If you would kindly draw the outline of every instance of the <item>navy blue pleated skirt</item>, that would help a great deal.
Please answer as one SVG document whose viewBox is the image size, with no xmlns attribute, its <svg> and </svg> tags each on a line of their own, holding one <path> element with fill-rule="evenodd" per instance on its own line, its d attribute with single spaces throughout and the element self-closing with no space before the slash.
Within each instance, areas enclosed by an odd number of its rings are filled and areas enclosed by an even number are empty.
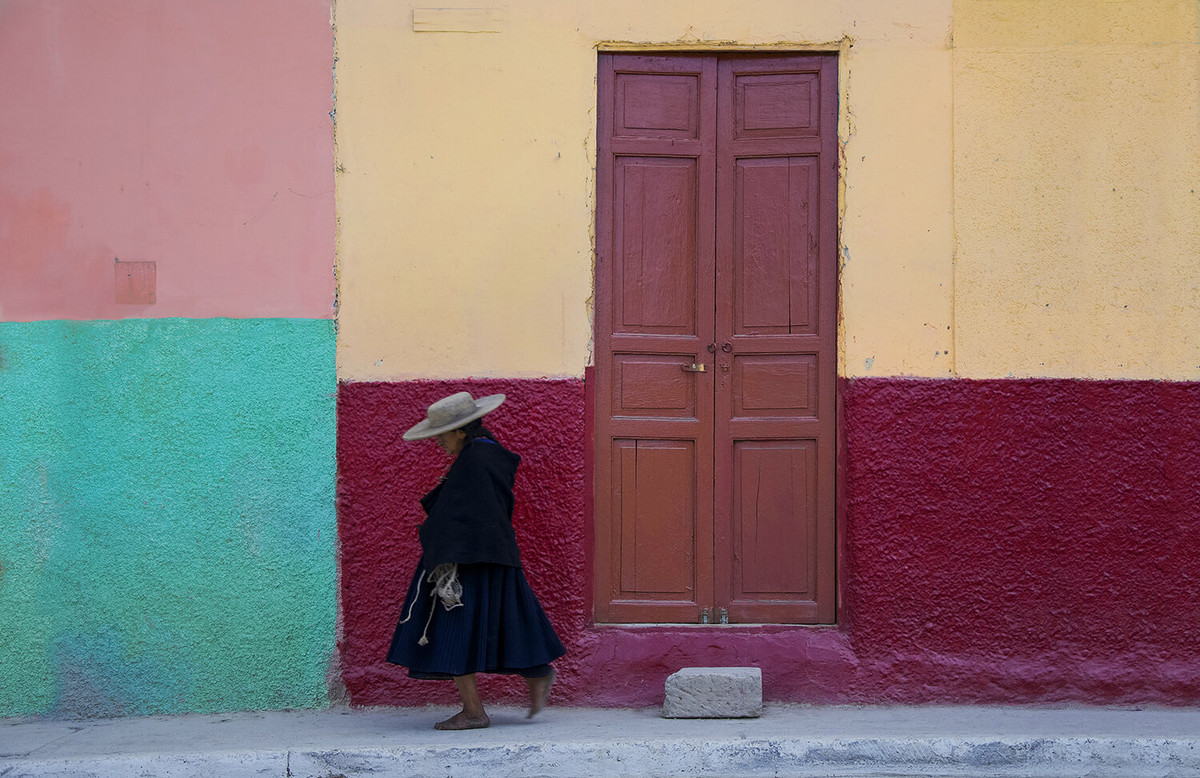
<svg viewBox="0 0 1200 778">
<path fill-rule="evenodd" d="M 430 597 L 431 584 L 425 580 L 429 571 L 419 566 L 409 587 L 402 613 L 387 656 L 388 662 L 406 667 L 410 677 L 421 679 L 444 679 L 475 673 L 519 673 L 529 678 L 549 674 L 548 663 L 565 654 L 563 646 L 530 587 L 521 568 L 490 564 L 458 565 L 458 577 L 463 589 L 462 606 L 447 611 L 436 597 Z M 426 645 L 418 645 L 423 633 L 429 641 Z"/>
</svg>

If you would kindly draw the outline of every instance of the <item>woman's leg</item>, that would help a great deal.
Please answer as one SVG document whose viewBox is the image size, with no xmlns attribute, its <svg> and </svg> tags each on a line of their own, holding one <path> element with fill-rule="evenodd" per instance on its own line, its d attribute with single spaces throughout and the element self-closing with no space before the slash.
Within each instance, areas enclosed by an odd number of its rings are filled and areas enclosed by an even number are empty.
<svg viewBox="0 0 1200 778">
<path fill-rule="evenodd" d="M 463 710 L 448 719 L 434 725 L 434 729 L 445 730 L 460 730 L 480 728 L 487 728 L 490 724 L 490 720 L 485 711 L 477 687 L 475 674 L 454 677 L 454 681 L 458 690 L 463 706 Z"/>
<path fill-rule="evenodd" d="M 548 702 L 550 691 L 556 676 L 555 670 L 547 665 L 548 673 L 534 677 L 525 676 L 529 688 L 530 704 L 527 718 L 531 718 L 541 711 Z"/>
</svg>

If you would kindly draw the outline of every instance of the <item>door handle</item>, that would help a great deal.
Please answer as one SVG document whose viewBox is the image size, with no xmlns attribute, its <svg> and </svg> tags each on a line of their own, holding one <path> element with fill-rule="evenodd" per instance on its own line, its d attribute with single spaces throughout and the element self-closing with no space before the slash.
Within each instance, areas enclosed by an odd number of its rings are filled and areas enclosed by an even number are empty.
<svg viewBox="0 0 1200 778">
<path fill-rule="evenodd" d="M 681 370 L 694 373 L 702 373 L 706 371 L 706 365 L 703 363 L 694 363 L 690 365 L 681 365 Z"/>
</svg>

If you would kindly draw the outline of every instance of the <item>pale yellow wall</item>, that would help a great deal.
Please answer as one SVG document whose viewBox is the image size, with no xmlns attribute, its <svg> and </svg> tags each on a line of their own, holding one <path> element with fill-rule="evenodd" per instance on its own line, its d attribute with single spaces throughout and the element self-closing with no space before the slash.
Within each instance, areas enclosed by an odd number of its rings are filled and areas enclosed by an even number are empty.
<svg viewBox="0 0 1200 778">
<path fill-rule="evenodd" d="M 878 47 L 852 51 L 850 73 L 842 88 L 849 91 L 850 129 L 844 136 L 842 262 L 840 280 L 843 327 L 838 339 L 843 351 L 838 373 L 852 377 L 890 375 L 945 376 L 952 373 L 953 229 L 952 215 L 951 56 L 944 39 L 924 47 Z"/>
<path fill-rule="evenodd" d="M 841 0 L 763 0 L 724 2 L 697 0 L 509 0 L 486 14 L 432 17 L 435 23 L 475 25 L 498 32 L 414 32 L 414 10 L 434 6 L 399 0 L 337 0 L 335 8 L 339 250 L 339 376 L 345 380 L 480 376 L 580 376 L 590 360 L 597 48 L 639 44 L 699 48 L 734 45 L 840 50 L 843 163 L 842 373 L 853 375 L 946 375 L 952 363 L 953 204 L 950 28 L 952 0 Z M 431 15 L 416 15 L 423 27 Z"/>
<path fill-rule="evenodd" d="M 954 4 L 954 197 L 956 251 L 954 328 L 957 373 L 968 377 L 1039 376 L 1200 379 L 1200 3 L 1191 0 L 956 0 Z"/>
</svg>

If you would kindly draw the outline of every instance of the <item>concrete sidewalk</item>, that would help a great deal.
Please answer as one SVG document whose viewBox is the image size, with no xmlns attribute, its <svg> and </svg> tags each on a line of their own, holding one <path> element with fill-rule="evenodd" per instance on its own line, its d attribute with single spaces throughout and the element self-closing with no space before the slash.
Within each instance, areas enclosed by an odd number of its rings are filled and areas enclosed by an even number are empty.
<svg viewBox="0 0 1200 778">
<path fill-rule="evenodd" d="M 25 776 L 322 776 L 735 776 L 1200 776 L 1200 710 L 1118 710 L 1091 708 L 932 707 L 820 707 L 769 705 L 761 718 L 740 720 L 666 720 L 655 710 L 613 710 L 550 708 L 531 722 L 518 709 L 492 709 L 492 728 L 465 732 L 436 732 L 431 725 L 453 711 L 444 708 L 305 711 L 78 721 L 0 720 L 0 777 Z"/>
</svg>

